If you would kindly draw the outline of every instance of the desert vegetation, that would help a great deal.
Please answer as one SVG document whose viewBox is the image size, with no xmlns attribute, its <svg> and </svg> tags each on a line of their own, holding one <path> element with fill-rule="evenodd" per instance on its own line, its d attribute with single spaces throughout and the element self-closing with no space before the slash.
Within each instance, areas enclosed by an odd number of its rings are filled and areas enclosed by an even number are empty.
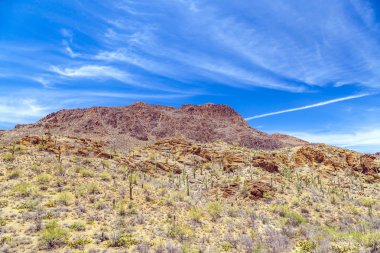
<svg viewBox="0 0 380 253">
<path fill-rule="evenodd" d="M 0 251 L 5 252 L 194 252 L 334 252 L 380 252 L 379 158 L 321 145 L 313 145 L 269 151 L 244 148 L 240 146 L 218 142 L 203 144 L 176 139 L 166 139 L 149 146 L 128 150 L 109 150 L 96 140 L 45 135 L 24 138 L 13 143 L 0 144 Z"/>
</svg>

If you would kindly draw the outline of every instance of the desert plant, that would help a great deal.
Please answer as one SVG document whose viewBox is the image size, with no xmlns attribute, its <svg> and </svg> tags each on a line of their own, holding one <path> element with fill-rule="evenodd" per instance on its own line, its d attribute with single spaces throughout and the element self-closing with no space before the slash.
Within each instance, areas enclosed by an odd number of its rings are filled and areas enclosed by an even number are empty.
<svg viewBox="0 0 380 253">
<path fill-rule="evenodd" d="M 124 247 L 129 248 L 130 246 L 138 244 L 138 241 L 135 239 L 134 238 L 132 234 L 128 233 L 124 233 L 114 232 L 111 236 L 110 240 L 108 244 L 109 247 Z"/>
<path fill-rule="evenodd" d="M 24 182 L 21 183 L 17 184 L 13 189 L 16 195 L 23 197 L 27 197 L 33 194 L 34 188 L 32 184 Z"/>
<path fill-rule="evenodd" d="M 77 231 L 84 231 L 85 229 L 85 224 L 82 222 L 75 222 L 69 226 L 69 230 L 70 229 Z"/>
<path fill-rule="evenodd" d="M 219 218 L 221 217 L 222 209 L 222 207 L 219 201 L 214 201 L 210 203 L 209 203 L 206 208 L 213 221 L 215 221 Z"/>
<path fill-rule="evenodd" d="M 68 206 L 70 205 L 74 202 L 75 198 L 75 197 L 71 192 L 65 191 L 57 194 L 56 199 L 56 203 L 66 205 L 64 206 Z"/>
<path fill-rule="evenodd" d="M 55 221 L 50 221 L 41 232 L 43 242 L 47 244 L 48 249 L 51 249 L 67 243 L 68 236 L 69 236 L 68 232 L 64 229 Z"/>
<path fill-rule="evenodd" d="M 201 223 L 201 219 L 203 218 L 203 215 L 201 211 L 197 208 L 193 207 L 194 208 L 191 208 L 189 212 L 189 216 L 191 219 L 193 221 L 197 223 Z"/>
<path fill-rule="evenodd" d="M 303 223 L 306 223 L 306 219 L 300 214 L 299 213 L 294 211 L 289 211 L 291 212 L 286 213 L 285 217 L 286 219 L 286 224 L 289 225 L 294 226 L 298 226 Z"/>
<path fill-rule="evenodd" d="M 375 204 L 376 203 L 374 199 L 366 197 L 367 198 L 362 198 L 361 201 L 362 205 L 368 208 L 368 215 L 371 216 L 372 216 L 372 213 L 373 207 Z"/>
<path fill-rule="evenodd" d="M 36 177 L 36 181 L 40 184 L 45 184 L 51 181 L 52 176 L 50 174 L 44 173 L 45 174 L 41 174 Z"/>
<path fill-rule="evenodd" d="M 69 242 L 69 246 L 72 248 L 79 249 L 83 248 L 86 244 L 88 244 L 92 242 L 92 240 L 86 237 L 81 237 L 77 238 Z"/>
</svg>

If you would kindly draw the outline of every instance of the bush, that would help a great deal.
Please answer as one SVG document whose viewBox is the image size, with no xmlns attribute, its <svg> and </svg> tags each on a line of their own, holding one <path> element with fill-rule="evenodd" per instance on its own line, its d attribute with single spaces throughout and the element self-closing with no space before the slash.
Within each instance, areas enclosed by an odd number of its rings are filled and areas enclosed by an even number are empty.
<svg viewBox="0 0 380 253">
<path fill-rule="evenodd" d="M 314 249 L 314 243 L 312 241 L 308 240 L 302 240 L 297 243 L 297 247 L 299 248 L 301 252 L 306 253 L 311 253 Z"/>
<path fill-rule="evenodd" d="M 88 169 L 82 168 L 83 167 L 79 167 L 76 169 L 78 173 L 82 175 L 82 177 L 94 177 L 94 172 Z"/>
<path fill-rule="evenodd" d="M 26 197 L 31 196 L 34 190 L 34 189 L 33 185 L 29 183 L 24 182 L 17 184 L 13 189 L 13 190 L 17 196 Z"/>
<path fill-rule="evenodd" d="M 60 193 L 56 196 L 56 203 L 66 205 L 64 206 L 68 206 L 70 205 L 74 202 L 75 196 L 70 192 L 65 191 Z"/>
<path fill-rule="evenodd" d="M 4 153 L 2 160 L 5 162 L 10 162 L 14 160 L 14 158 L 12 154 L 10 153 L 6 153 L 5 155 Z"/>
<path fill-rule="evenodd" d="M 50 182 L 52 177 L 50 174 L 44 173 L 45 174 L 41 174 L 36 177 L 36 181 L 40 184 L 45 184 Z"/>
<path fill-rule="evenodd" d="M 176 239 L 184 240 L 189 238 L 192 234 L 192 230 L 189 226 L 185 225 L 177 224 L 173 224 L 173 225 L 169 227 L 169 229 L 167 233 L 167 236 L 171 238 Z"/>
<path fill-rule="evenodd" d="M 87 186 L 87 190 L 89 194 L 99 194 L 100 192 L 99 187 L 94 183 L 92 183 Z"/>
<path fill-rule="evenodd" d="M 42 241 L 46 243 L 48 248 L 51 249 L 63 245 L 67 243 L 68 236 L 68 232 L 64 229 L 55 221 L 50 221 L 45 227 L 42 231 Z"/>
<path fill-rule="evenodd" d="M 210 203 L 207 206 L 207 211 L 210 215 L 212 219 L 212 220 L 216 221 L 215 220 L 221 217 L 222 209 L 222 207 L 220 203 L 221 202 L 215 201 Z"/>
<path fill-rule="evenodd" d="M 223 250 L 224 251 L 228 251 L 232 249 L 233 249 L 233 245 L 232 244 L 228 242 L 224 242 L 224 244 L 223 242 L 221 246 Z"/>
<path fill-rule="evenodd" d="M 79 249 L 83 248 L 86 244 L 88 244 L 92 242 L 91 239 L 85 237 L 82 237 L 75 239 L 69 242 L 69 246 L 72 248 Z"/>
<path fill-rule="evenodd" d="M 16 170 L 14 171 L 13 171 L 8 175 L 8 179 L 15 179 L 20 177 L 22 173 L 20 172 L 22 171 Z"/>
<path fill-rule="evenodd" d="M 77 231 L 84 231 L 85 229 L 85 224 L 81 222 L 75 222 L 68 227 L 71 229 Z"/>
<path fill-rule="evenodd" d="M 201 219 L 203 218 L 203 214 L 202 213 L 199 209 L 195 208 L 191 208 L 189 212 L 189 215 L 191 219 L 192 220 L 197 223 L 201 223 Z"/>
<path fill-rule="evenodd" d="M 300 224 L 305 223 L 307 222 L 305 218 L 300 214 L 299 213 L 294 211 L 291 211 L 287 213 L 285 217 L 287 219 L 286 222 L 287 225 L 295 226 L 299 226 Z"/>
<path fill-rule="evenodd" d="M 130 246 L 138 244 L 138 241 L 135 239 L 134 238 L 132 234 L 128 233 L 114 233 L 111 237 L 111 239 L 109 243 L 109 247 L 124 247 L 129 248 Z"/>
</svg>

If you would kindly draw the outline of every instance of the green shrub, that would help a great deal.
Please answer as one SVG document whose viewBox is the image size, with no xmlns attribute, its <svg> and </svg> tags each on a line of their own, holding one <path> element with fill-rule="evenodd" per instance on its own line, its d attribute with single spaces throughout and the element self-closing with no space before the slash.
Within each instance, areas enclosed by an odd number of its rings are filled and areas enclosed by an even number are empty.
<svg viewBox="0 0 380 253">
<path fill-rule="evenodd" d="M 187 225 L 178 224 L 174 224 L 170 226 L 168 232 L 167 231 L 167 236 L 171 238 L 176 239 L 184 240 L 190 238 L 192 235 L 192 229 Z"/>
<path fill-rule="evenodd" d="M 75 198 L 75 197 L 71 192 L 63 191 L 65 192 L 58 193 L 56 197 L 56 203 L 66 205 L 64 206 L 68 206 L 70 205 L 74 202 Z"/>
<path fill-rule="evenodd" d="M 75 222 L 68 227 L 71 229 L 77 231 L 84 231 L 85 229 L 85 224 L 81 222 Z"/>
<path fill-rule="evenodd" d="M 17 184 L 13 189 L 14 193 L 18 196 L 25 197 L 31 196 L 33 194 L 34 190 L 34 188 L 32 184 L 24 182 Z"/>
<path fill-rule="evenodd" d="M 82 177 L 94 177 L 94 172 L 88 169 L 82 168 L 83 167 L 79 167 L 75 170 L 80 174 L 81 174 Z"/>
<path fill-rule="evenodd" d="M 19 178 L 22 174 L 20 170 L 16 170 L 12 171 L 8 176 L 8 179 L 14 179 Z"/>
<path fill-rule="evenodd" d="M 297 247 L 302 251 L 300 252 L 307 253 L 311 253 L 314 249 L 315 245 L 314 245 L 313 241 L 309 240 L 302 240 L 297 243 Z"/>
<path fill-rule="evenodd" d="M 44 173 L 45 174 L 41 174 L 36 177 L 36 181 L 40 184 L 45 184 L 50 182 L 52 178 L 52 176 L 50 174 Z"/>
<path fill-rule="evenodd" d="M 134 238 L 132 234 L 128 233 L 114 233 L 111 237 L 111 238 L 108 245 L 110 247 L 124 247 L 129 248 L 130 246 L 138 244 L 138 241 L 135 239 Z"/>
<path fill-rule="evenodd" d="M 231 243 L 227 242 L 223 242 L 221 245 L 223 251 L 228 251 L 232 249 L 233 249 L 233 245 Z"/>
<path fill-rule="evenodd" d="M 202 213 L 199 209 L 194 207 L 195 208 L 191 208 L 189 212 L 189 215 L 192 221 L 193 220 L 195 222 L 200 223 L 202 218 L 203 218 L 203 214 Z"/>
<path fill-rule="evenodd" d="M 91 239 L 90 239 L 86 237 L 80 237 L 78 238 L 73 240 L 69 242 L 69 246 L 72 248 L 77 249 L 83 248 L 83 246 L 92 242 Z"/>
<path fill-rule="evenodd" d="M 210 215 L 212 219 L 212 220 L 216 221 L 215 220 L 221 217 L 222 209 L 222 207 L 220 203 L 221 202 L 215 201 L 208 204 L 206 210 L 207 208 L 207 211 Z"/>
<path fill-rule="evenodd" d="M 41 232 L 42 234 L 42 239 L 44 243 L 46 243 L 47 247 L 50 249 L 58 247 L 67 243 L 68 237 L 68 232 L 64 229 L 55 221 L 50 221 Z"/>
<path fill-rule="evenodd" d="M 286 219 L 286 224 L 289 225 L 294 226 L 298 226 L 303 223 L 306 223 L 307 221 L 302 215 L 297 212 L 293 211 L 291 211 L 287 213 L 285 217 Z"/>
<path fill-rule="evenodd" d="M 10 153 L 7 153 L 3 155 L 2 160 L 5 162 L 10 162 L 14 160 L 14 156 Z"/>
<path fill-rule="evenodd" d="M 100 192 L 99 187 L 94 183 L 90 183 L 92 184 L 87 185 L 87 192 L 90 194 L 99 194 Z"/>
</svg>

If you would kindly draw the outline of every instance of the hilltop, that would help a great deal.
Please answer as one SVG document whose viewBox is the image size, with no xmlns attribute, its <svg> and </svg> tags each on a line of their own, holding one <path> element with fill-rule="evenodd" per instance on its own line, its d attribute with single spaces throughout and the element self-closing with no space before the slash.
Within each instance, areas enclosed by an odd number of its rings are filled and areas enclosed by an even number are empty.
<svg viewBox="0 0 380 253">
<path fill-rule="evenodd" d="M 20 136 L 49 133 L 64 136 L 86 137 L 95 138 L 105 141 L 114 148 L 130 149 L 136 146 L 143 146 L 147 144 L 151 144 L 158 139 L 172 137 L 181 137 L 186 139 L 205 143 L 218 140 L 230 143 L 237 143 L 242 146 L 253 148 L 272 149 L 305 144 L 305 141 L 283 135 L 270 135 L 252 128 L 235 110 L 226 105 L 205 104 L 201 105 L 184 105 L 179 108 L 147 104 L 140 102 L 128 106 L 118 107 L 97 107 L 81 109 L 62 110 L 49 115 L 34 124 L 16 126 L 15 130 L 8 133 L 8 136 Z"/>
</svg>

